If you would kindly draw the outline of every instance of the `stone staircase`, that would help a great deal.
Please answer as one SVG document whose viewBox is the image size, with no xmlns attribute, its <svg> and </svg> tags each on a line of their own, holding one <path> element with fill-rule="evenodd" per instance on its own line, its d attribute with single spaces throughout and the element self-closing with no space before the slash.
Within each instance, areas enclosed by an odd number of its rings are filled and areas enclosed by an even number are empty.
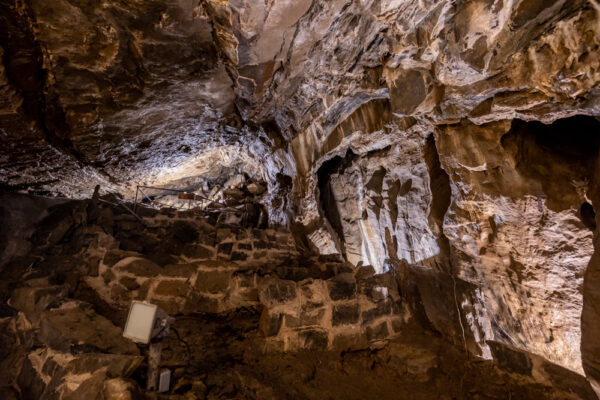
<svg viewBox="0 0 600 400">
<path fill-rule="evenodd" d="M 313 363 L 310 357 L 333 357 L 334 380 L 347 380 L 347 371 L 337 371 L 340 354 L 357 354 L 359 358 L 343 363 L 359 368 L 361 377 L 368 375 L 371 354 L 391 353 L 384 363 L 407 372 L 407 378 L 385 378 L 403 385 L 447 379 L 455 370 L 436 373 L 441 355 L 447 353 L 468 367 L 469 361 L 449 343 L 441 344 L 440 332 L 459 340 L 459 328 L 451 294 L 457 290 L 464 305 L 476 305 L 461 281 L 454 289 L 445 276 L 399 262 L 389 273 L 376 275 L 373 267 L 355 267 L 334 256 L 320 256 L 300 252 L 291 233 L 283 229 L 262 229 L 217 223 L 218 216 L 185 211 L 140 209 L 138 218 L 105 202 L 72 201 L 55 204 L 33 216 L 20 243 L 5 242 L 0 248 L 12 252 L 0 264 L 0 295 L 8 302 L 0 308 L 0 390 L 7 399 L 99 399 L 143 398 L 145 350 L 120 336 L 131 300 L 146 300 L 159 305 L 176 319 L 173 331 L 165 340 L 162 365 L 173 370 L 172 390 L 158 398 L 176 400 L 199 398 L 238 398 L 241 390 L 246 398 L 275 398 L 269 383 L 286 377 L 281 367 L 269 372 L 284 359 L 295 383 L 299 372 L 307 383 L 321 370 L 302 371 Z M 547 368 L 540 373 L 563 380 L 559 391 L 549 382 L 537 389 L 542 397 L 575 387 L 583 394 L 557 398 L 585 398 L 588 388 L 581 377 L 536 359 L 495 344 L 491 349 L 499 358 L 524 360 L 529 369 L 510 381 L 512 385 L 531 385 L 531 368 Z M 472 336 L 462 337 L 466 345 L 477 348 Z M 291 389 L 283 384 L 276 390 L 289 394 Z M 424 393 L 434 390 L 425 385 L 419 388 Z M 488 374 L 497 374 L 490 363 Z M 462 386 L 451 389 L 460 394 Z M 320 391 L 308 397 L 318 398 Z"/>
</svg>

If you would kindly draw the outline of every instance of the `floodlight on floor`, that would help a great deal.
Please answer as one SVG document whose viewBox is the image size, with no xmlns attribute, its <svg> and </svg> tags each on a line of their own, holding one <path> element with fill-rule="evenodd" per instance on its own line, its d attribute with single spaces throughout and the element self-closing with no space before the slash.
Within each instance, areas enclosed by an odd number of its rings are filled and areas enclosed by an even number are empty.
<svg viewBox="0 0 600 400">
<path fill-rule="evenodd" d="M 145 345 L 149 345 L 148 354 L 148 367 L 147 390 L 151 391 L 156 389 L 162 345 L 161 340 L 168 335 L 170 326 L 174 319 L 158 306 L 147 302 L 139 301 L 132 301 L 124 330 L 123 336 L 139 344 Z"/>
</svg>

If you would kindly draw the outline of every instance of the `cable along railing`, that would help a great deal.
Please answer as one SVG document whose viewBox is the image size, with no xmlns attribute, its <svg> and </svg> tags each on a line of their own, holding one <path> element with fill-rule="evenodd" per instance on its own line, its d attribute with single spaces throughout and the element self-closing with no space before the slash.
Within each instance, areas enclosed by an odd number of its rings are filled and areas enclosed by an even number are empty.
<svg viewBox="0 0 600 400">
<path fill-rule="evenodd" d="M 133 213 L 137 215 L 137 209 L 141 206 L 148 206 L 156 208 L 168 208 L 180 210 L 191 210 L 198 211 L 202 213 L 219 213 L 219 220 L 223 215 L 230 214 L 239 214 L 242 223 L 248 220 L 249 210 L 251 204 L 245 203 L 232 206 L 218 200 L 209 198 L 203 195 L 183 189 L 158 187 L 141 185 L 137 185 L 135 198 L 133 208 Z"/>
</svg>

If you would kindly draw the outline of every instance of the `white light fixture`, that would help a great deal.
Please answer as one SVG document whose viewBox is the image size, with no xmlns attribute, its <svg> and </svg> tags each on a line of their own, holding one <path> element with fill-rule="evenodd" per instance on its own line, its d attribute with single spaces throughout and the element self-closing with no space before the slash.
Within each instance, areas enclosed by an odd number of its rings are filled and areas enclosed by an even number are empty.
<svg viewBox="0 0 600 400">
<path fill-rule="evenodd" d="M 149 344 L 148 355 L 147 391 L 151 391 L 156 390 L 158 375 L 158 368 L 160 363 L 162 344 L 161 340 L 168 335 L 170 324 L 174 322 L 174 318 L 170 317 L 167 313 L 156 305 L 140 301 L 133 301 L 131 305 L 125 326 L 123 336 L 137 343 L 144 344 Z M 160 379 L 160 388 L 165 391 L 168 390 L 170 379 L 170 371 L 162 373 Z"/>
<path fill-rule="evenodd" d="M 172 319 L 168 314 L 156 305 L 145 302 L 137 301 L 133 301 L 130 308 L 126 324 L 124 329 L 123 336 L 137 343 L 148 344 L 151 340 L 161 338 L 167 335 L 169 330 L 169 325 Z"/>
</svg>

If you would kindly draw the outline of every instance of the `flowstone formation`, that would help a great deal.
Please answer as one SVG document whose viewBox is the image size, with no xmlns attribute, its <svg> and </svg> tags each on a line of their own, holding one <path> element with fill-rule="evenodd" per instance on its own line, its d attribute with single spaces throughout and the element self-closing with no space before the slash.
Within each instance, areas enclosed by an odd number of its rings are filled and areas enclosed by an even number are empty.
<svg viewBox="0 0 600 400">
<path fill-rule="evenodd" d="M 201 321 L 217 331 L 239 307 L 253 309 L 235 325 L 264 335 L 260 347 L 295 357 L 303 351 L 339 352 L 357 345 L 360 363 L 366 350 L 391 351 L 393 343 L 417 343 L 402 335 L 404 324 L 440 333 L 428 351 L 449 345 L 468 372 L 478 364 L 532 372 L 536 383 L 551 369 L 562 383 L 568 371 L 600 392 L 600 275 L 596 210 L 600 197 L 597 172 L 600 166 L 600 7 L 595 0 L 331 0 L 206 0 L 122 2 L 85 2 L 70 0 L 0 0 L 0 191 L 85 199 L 100 185 L 100 192 L 130 221 L 112 230 L 96 215 L 84 229 L 99 225 L 111 239 L 89 254 L 89 243 L 74 243 L 73 253 L 99 259 L 97 275 L 79 276 L 96 300 L 66 296 L 72 310 L 77 301 L 123 308 L 132 298 L 148 298 L 177 314 L 206 313 Z M 23 258 L 34 248 L 44 260 L 55 251 L 53 245 L 38 249 L 34 236 L 19 227 L 37 223 L 26 213 L 15 219 L 7 208 L 14 228 L 1 230 L 6 243 L 2 271 L 10 264 L 17 283 L 39 268 L 38 261 Z M 223 201 L 249 205 L 254 211 L 251 219 L 221 210 L 219 220 L 206 221 L 193 215 L 149 211 L 148 205 L 186 206 L 177 193 L 206 197 L 215 207 Z M 118 204 L 134 200 L 137 186 L 166 188 L 173 192 L 152 192 L 142 207 L 141 222 Z M 52 200 L 21 198 L 41 216 Z M 282 383 L 277 396 L 312 397 L 306 392 L 286 392 Z M 271 375 L 241 379 L 247 388 Z M 186 382 L 184 392 L 208 383 Z M 351 291 L 336 299 L 337 284 Z M 500 399 L 506 392 L 479 394 Z M 404 369 L 397 365 L 386 361 L 384 369 Z M 466 393 L 461 385 L 449 397 Z M 328 379 L 318 370 L 311 379 Z M 575 391 L 581 399 L 594 395 Z"/>
</svg>

